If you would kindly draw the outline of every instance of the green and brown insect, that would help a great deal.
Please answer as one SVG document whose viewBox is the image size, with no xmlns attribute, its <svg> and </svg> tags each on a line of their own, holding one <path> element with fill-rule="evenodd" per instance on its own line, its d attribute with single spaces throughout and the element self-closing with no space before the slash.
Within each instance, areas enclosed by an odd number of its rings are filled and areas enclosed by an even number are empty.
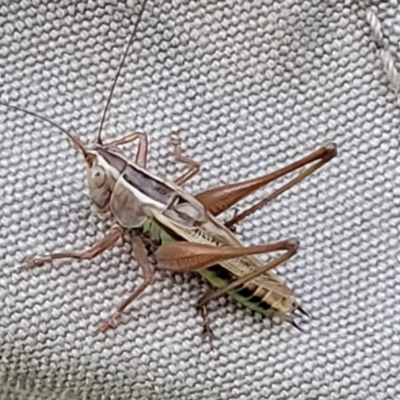
<svg viewBox="0 0 400 400">
<path fill-rule="evenodd" d="M 120 139 L 107 143 L 102 143 L 101 134 L 114 89 L 146 5 L 144 1 L 136 23 L 113 83 L 101 121 L 96 144 L 89 146 L 84 145 L 77 137 L 48 119 L 33 112 L 1 102 L 4 106 L 30 114 L 57 127 L 71 139 L 83 155 L 87 169 L 87 178 L 90 196 L 99 213 L 111 216 L 115 225 L 105 237 L 91 248 L 84 251 L 55 253 L 28 260 L 26 264 L 29 268 L 40 266 L 47 262 L 65 258 L 92 259 L 111 247 L 129 231 L 132 237 L 133 253 L 144 274 L 144 281 L 117 309 L 101 326 L 101 332 L 107 331 L 130 303 L 140 295 L 153 280 L 154 271 L 148 257 L 149 240 L 159 267 L 166 270 L 178 272 L 197 272 L 214 286 L 197 302 L 205 317 L 205 307 L 209 301 L 227 293 L 250 309 L 270 317 L 278 316 L 296 326 L 293 317 L 296 310 L 303 311 L 290 289 L 270 271 L 297 253 L 298 245 L 296 238 L 255 246 L 246 246 L 238 240 L 233 231 L 236 224 L 320 168 L 336 155 L 336 146 L 330 143 L 307 156 L 276 171 L 256 178 L 210 189 L 192 196 L 181 187 L 199 171 L 199 165 L 182 154 L 179 140 L 174 140 L 175 160 L 188 165 L 188 171 L 173 182 L 157 176 L 146 170 L 148 147 L 147 135 L 140 132 L 134 132 Z M 248 209 L 225 222 L 218 219 L 218 215 L 227 210 L 260 188 L 294 171 L 298 171 L 297 176 Z M 125 158 L 117 148 L 122 145 L 138 140 L 137 154 L 134 161 Z M 271 262 L 263 263 L 256 255 L 280 252 Z"/>
</svg>

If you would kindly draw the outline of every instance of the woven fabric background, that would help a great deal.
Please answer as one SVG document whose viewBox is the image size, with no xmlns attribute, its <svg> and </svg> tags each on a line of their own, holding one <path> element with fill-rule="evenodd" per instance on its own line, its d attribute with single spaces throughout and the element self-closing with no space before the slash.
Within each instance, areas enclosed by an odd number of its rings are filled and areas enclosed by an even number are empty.
<svg viewBox="0 0 400 400">
<path fill-rule="evenodd" d="M 149 0 L 115 94 L 104 134 L 110 140 L 135 129 L 147 132 L 150 144 L 149 170 L 172 179 L 184 170 L 173 162 L 170 135 L 180 129 L 186 155 L 201 163 L 201 173 L 186 186 L 192 193 L 212 186 L 257 176 L 292 162 L 332 140 L 338 145 L 338 156 L 316 174 L 240 224 L 238 235 L 250 245 L 297 236 L 301 244 L 299 254 L 277 270 L 313 318 L 299 320 L 303 333 L 288 325 L 275 325 L 224 297 L 210 304 L 210 322 L 216 336 L 213 349 L 201 340 L 202 321 L 195 309 L 195 302 L 208 286 L 198 277 L 157 272 L 155 284 L 125 312 L 116 329 L 104 335 L 93 335 L 99 325 L 143 278 L 130 254 L 129 240 L 89 262 L 67 261 L 29 271 L 18 268 L 25 258 L 58 250 L 87 248 L 106 233 L 110 225 L 96 216 L 90 208 L 83 160 L 62 132 L 30 116 L 0 106 L 0 399 L 21 399 L 400 399 L 400 276 L 399 272 L 400 177 L 400 112 L 396 71 L 400 68 L 400 6 L 398 2 L 272 0 L 176 1 Z M 93 142 L 111 83 L 141 5 L 138 1 L 60 2 L 40 1 L 0 2 L 0 100 L 36 111 L 75 132 L 87 143 Z M 267 195 L 267 188 L 248 199 L 241 207 Z"/>
</svg>

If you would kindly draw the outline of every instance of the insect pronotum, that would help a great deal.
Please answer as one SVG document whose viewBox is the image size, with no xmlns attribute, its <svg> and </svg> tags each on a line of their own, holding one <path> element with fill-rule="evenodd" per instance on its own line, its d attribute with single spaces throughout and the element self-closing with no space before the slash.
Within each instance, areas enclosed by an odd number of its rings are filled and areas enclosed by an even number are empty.
<svg viewBox="0 0 400 400">
<path fill-rule="evenodd" d="M 0 101 L 3 106 L 32 115 L 58 128 L 71 139 L 83 156 L 87 169 L 87 179 L 90 196 L 99 213 L 110 215 L 115 224 L 106 236 L 91 248 L 83 251 L 54 253 L 28 260 L 25 266 L 33 268 L 58 259 L 71 258 L 81 260 L 94 258 L 117 243 L 128 230 L 131 234 L 133 253 L 144 274 L 144 280 L 100 327 L 100 331 L 104 332 L 108 330 L 131 302 L 138 297 L 153 280 L 153 268 L 148 258 L 149 247 L 155 256 L 159 267 L 171 271 L 199 273 L 214 286 L 196 303 L 206 318 L 205 307 L 209 301 L 227 293 L 250 309 L 270 317 L 277 316 L 297 326 L 293 320 L 295 310 L 304 312 L 294 297 L 292 291 L 270 271 L 297 253 L 298 245 L 296 238 L 255 246 L 245 246 L 233 235 L 234 225 L 316 171 L 336 155 L 336 146 L 332 143 L 324 146 L 305 157 L 274 172 L 255 178 L 207 190 L 192 196 L 181 187 L 199 171 L 199 164 L 182 155 L 179 139 L 173 141 L 175 161 L 188 165 L 188 171 L 173 182 L 162 179 L 146 170 L 148 146 L 147 135 L 137 131 L 109 143 L 103 143 L 101 133 L 115 87 L 145 8 L 147 1 L 143 1 L 139 14 L 112 85 L 102 116 L 96 142 L 93 146 L 85 146 L 77 137 L 48 119 L 33 112 Z M 261 201 L 227 221 L 223 222 L 217 219 L 218 215 L 269 183 L 297 170 L 297 175 Z M 117 147 L 138 140 L 138 148 L 134 162 L 120 154 Z M 262 263 L 257 254 L 280 252 L 268 263 Z M 203 332 L 210 333 L 205 322 Z"/>
</svg>

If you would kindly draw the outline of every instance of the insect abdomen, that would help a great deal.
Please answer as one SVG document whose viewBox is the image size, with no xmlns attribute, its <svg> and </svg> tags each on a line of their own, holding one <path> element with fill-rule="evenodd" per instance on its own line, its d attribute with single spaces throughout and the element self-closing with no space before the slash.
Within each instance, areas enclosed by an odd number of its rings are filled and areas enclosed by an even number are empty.
<svg viewBox="0 0 400 400">
<path fill-rule="evenodd" d="M 286 299 L 250 282 L 244 284 L 229 292 L 229 295 L 246 307 L 252 310 L 268 317 L 272 317 L 276 311 L 287 311 L 284 303 Z M 238 277 L 227 269 L 220 265 L 216 265 L 211 267 L 196 271 L 213 286 L 217 288 L 223 287 Z M 146 218 L 142 226 L 143 231 L 149 234 L 153 240 L 162 244 L 174 241 L 175 239 L 155 222 Z"/>
<path fill-rule="evenodd" d="M 264 297 L 268 295 L 268 292 L 264 289 L 248 282 L 246 285 L 242 285 L 229 292 L 229 295 L 246 307 L 258 313 L 260 313 L 268 317 L 272 316 L 276 310 L 272 308 L 270 304 L 264 300 Z M 215 287 L 220 288 L 225 286 L 233 280 L 236 277 L 228 270 L 219 265 L 216 265 L 199 271 L 197 272 Z"/>
</svg>

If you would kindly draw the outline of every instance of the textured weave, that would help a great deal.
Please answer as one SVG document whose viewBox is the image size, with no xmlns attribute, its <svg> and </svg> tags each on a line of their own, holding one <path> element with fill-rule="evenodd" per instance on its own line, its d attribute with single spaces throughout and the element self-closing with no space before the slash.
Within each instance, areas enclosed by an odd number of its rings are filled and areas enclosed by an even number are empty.
<svg viewBox="0 0 400 400">
<path fill-rule="evenodd" d="M 400 243 L 400 157 L 399 152 L 400 114 L 395 72 L 400 69 L 400 6 L 397 1 L 374 3 L 347 0 L 173 1 L 150 0 L 113 99 L 105 136 L 110 140 L 135 129 L 147 132 L 150 144 L 149 170 L 170 178 L 184 170 L 173 162 L 169 136 L 180 129 L 186 155 L 201 163 L 201 173 L 186 186 L 192 193 L 219 184 L 257 176 L 282 166 L 333 140 L 338 146 L 339 156 L 317 173 L 241 224 L 238 234 L 249 245 L 293 237 L 300 239 L 300 252 L 277 271 L 313 318 L 298 321 L 304 333 L 288 325 L 275 325 L 224 297 L 210 304 L 210 322 L 216 336 L 213 350 L 201 340 L 202 321 L 195 309 L 195 302 L 208 286 L 197 277 L 157 272 L 154 285 L 126 311 L 116 328 L 104 335 L 93 335 L 100 324 L 143 278 L 131 256 L 129 240 L 89 262 L 66 261 L 27 272 L 18 268 L 25 258 L 54 251 L 87 248 L 106 233 L 109 225 L 91 212 L 82 158 L 60 131 L 32 117 L 0 106 L 0 399 L 375 399 L 400 399 Z M 84 142 L 93 142 L 108 92 L 141 4 L 135 0 L 125 4 L 107 0 L 100 2 L 2 2 L 0 8 L 0 99 L 41 113 L 64 127 L 76 131 Z M 255 201 L 269 192 L 264 189 L 248 200 Z"/>
</svg>

